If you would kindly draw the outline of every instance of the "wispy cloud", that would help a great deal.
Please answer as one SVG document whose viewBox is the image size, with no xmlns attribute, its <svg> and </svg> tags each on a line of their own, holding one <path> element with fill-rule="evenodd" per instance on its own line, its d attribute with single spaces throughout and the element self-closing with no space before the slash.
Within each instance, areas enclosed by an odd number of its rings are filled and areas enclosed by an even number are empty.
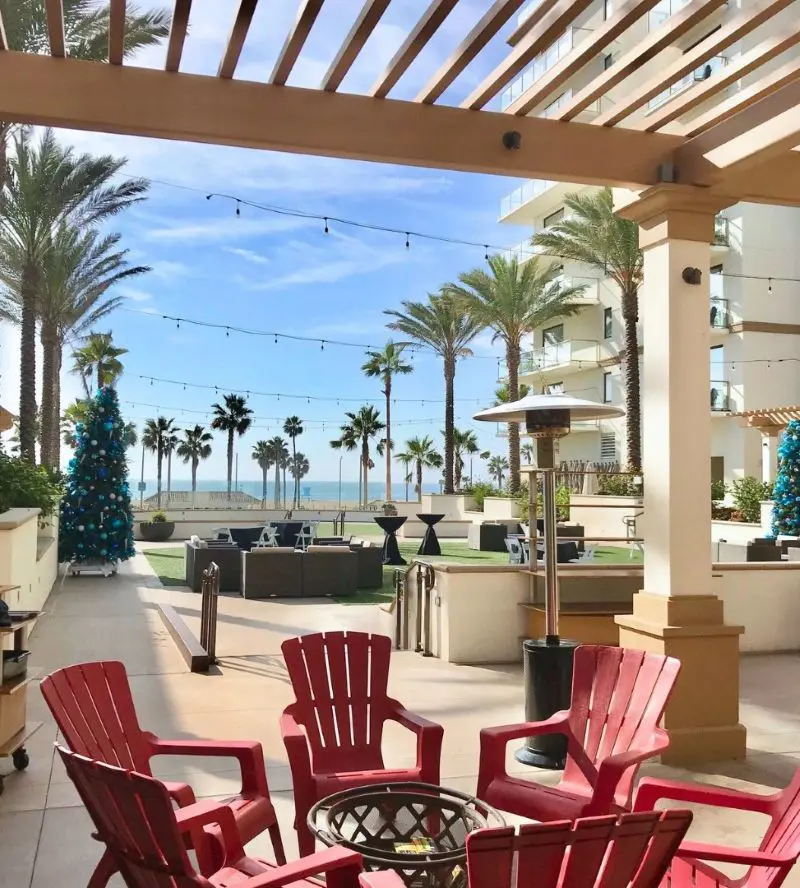
<svg viewBox="0 0 800 888">
<path fill-rule="evenodd" d="M 166 260 L 159 260 L 152 263 L 151 268 L 151 274 L 159 278 L 166 280 L 171 280 L 182 277 L 193 276 L 193 271 L 189 266 L 182 262 Z"/>
<path fill-rule="evenodd" d="M 119 293 L 127 299 L 139 303 L 148 301 L 152 299 L 152 294 L 136 288 L 128 287 L 119 287 Z"/>
<path fill-rule="evenodd" d="M 265 256 L 249 249 L 234 247 L 223 247 L 227 252 L 254 264 L 261 265 L 269 264 L 271 260 Z"/>
<path fill-rule="evenodd" d="M 174 243 L 215 243 L 280 233 L 303 228 L 309 224 L 308 220 L 285 217 L 246 219 L 234 216 L 206 221 L 171 222 L 161 219 L 158 227 L 152 227 L 146 230 L 144 235 L 147 240 Z"/>
</svg>

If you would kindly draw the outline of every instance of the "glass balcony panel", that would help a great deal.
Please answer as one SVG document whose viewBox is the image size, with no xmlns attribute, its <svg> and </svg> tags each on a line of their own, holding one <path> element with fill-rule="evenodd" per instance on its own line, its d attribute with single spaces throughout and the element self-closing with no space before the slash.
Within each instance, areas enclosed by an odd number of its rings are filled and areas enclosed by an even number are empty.
<svg viewBox="0 0 800 888">
<path fill-rule="evenodd" d="M 727 412 L 731 410 L 730 395 L 730 382 L 723 380 L 712 380 L 710 384 L 710 408 L 712 412 Z"/>
</svg>

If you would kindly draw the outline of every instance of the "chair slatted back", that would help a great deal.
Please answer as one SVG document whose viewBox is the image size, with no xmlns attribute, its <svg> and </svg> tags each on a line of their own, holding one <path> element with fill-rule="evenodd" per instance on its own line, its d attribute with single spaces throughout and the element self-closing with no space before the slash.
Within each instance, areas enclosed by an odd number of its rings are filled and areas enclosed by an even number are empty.
<svg viewBox="0 0 800 888">
<path fill-rule="evenodd" d="M 650 747 L 679 672 L 681 664 L 677 659 L 632 649 L 585 644 L 575 651 L 570 712 L 570 728 L 589 762 L 595 766 L 611 755 L 631 750 Z M 616 794 L 616 803 L 627 807 L 637 767 L 630 767 L 619 781 Z M 570 749 L 564 776 L 567 782 L 589 782 L 574 758 L 575 751 Z"/>
<path fill-rule="evenodd" d="M 62 760 L 88 811 L 97 831 L 96 836 L 110 851 L 128 888 L 211 888 L 211 884 L 193 869 L 177 826 L 173 808 L 166 788 L 154 778 L 95 761 L 58 747 Z"/>
<path fill-rule="evenodd" d="M 690 812 L 672 810 L 580 819 L 573 822 L 565 821 L 522 825 L 517 834 L 511 827 L 478 831 L 467 837 L 467 863 L 470 888 L 527 888 L 532 885 L 542 888 L 658 888 L 693 818 Z"/>
<path fill-rule="evenodd" d="M 388 637 L 366 633 L 337 631 L 303 636 L 283 641 L 282 650 L 296 699 L 292 711 L 298 722 L 304 726 L 315 761 L 324 760 L 326 765 L 335 768 L 337 759 L 349 764 L 357 753 L 379 757 L 386 708 L 391 642 Z"/>
<path fill-rule="evenodd" d="M 41 681 L 41 691 L 66 742 L 73 751 L 92 759 L 147 774 L 151 774 L 146 740 L 138 722 L 125 667 L 119 661 L 101 661 L 74 665 L 56 671 Z"/>
</svg>

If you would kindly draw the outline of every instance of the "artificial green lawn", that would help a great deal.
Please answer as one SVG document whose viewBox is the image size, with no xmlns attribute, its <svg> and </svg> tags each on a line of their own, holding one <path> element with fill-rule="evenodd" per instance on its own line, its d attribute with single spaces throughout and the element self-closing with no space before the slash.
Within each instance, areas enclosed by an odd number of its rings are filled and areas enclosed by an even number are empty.
<svg viewBox="0 0 800 888">
<path fill-rule="evenodd" d="M 164 586 L 185 586 L 184 547 L 169 547 L 142 551 Z M 425 561 L 473 564 L 508 564 L 508 553 L 484 552 L 470 549 L 463 543 L 441 542 L 442 556 L 426 557 Z M 403 568 L 383 567 L 383 587 L 377 591 L 361 590 L 352 596 L 333 598 L 338 602 L 344 604 L 379 604 L 393 599 L 394 572 Z M 594 563 L 638 564 L 642 562 L 641 552 L 634 552 L 634 558 L 630 560 L 628 548 L 604 546 L 595 550 Z M 420 543 L 416 541 L 404 542 L 400 541 L 399 546 L 401 554 L 409 563 L 416 556 Z M 349 529 L 360 525 L 349 525 L 347 531 L 354 533 Z"/>
</svg>

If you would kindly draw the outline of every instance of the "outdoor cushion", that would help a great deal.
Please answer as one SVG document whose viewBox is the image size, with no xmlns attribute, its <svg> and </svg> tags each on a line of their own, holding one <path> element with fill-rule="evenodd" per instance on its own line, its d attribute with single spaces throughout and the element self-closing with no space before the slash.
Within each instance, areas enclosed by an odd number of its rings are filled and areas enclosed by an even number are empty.
<svg viewBox="0 0 800 888">
<path fill-rule="evenodd" d="M 294 547 L 259 547 L 249 550 L 251 551 L 247 554 L 256 556 L 261 555 L 266 555 L 292 553 L 296 553 Z"/>
</svg>

